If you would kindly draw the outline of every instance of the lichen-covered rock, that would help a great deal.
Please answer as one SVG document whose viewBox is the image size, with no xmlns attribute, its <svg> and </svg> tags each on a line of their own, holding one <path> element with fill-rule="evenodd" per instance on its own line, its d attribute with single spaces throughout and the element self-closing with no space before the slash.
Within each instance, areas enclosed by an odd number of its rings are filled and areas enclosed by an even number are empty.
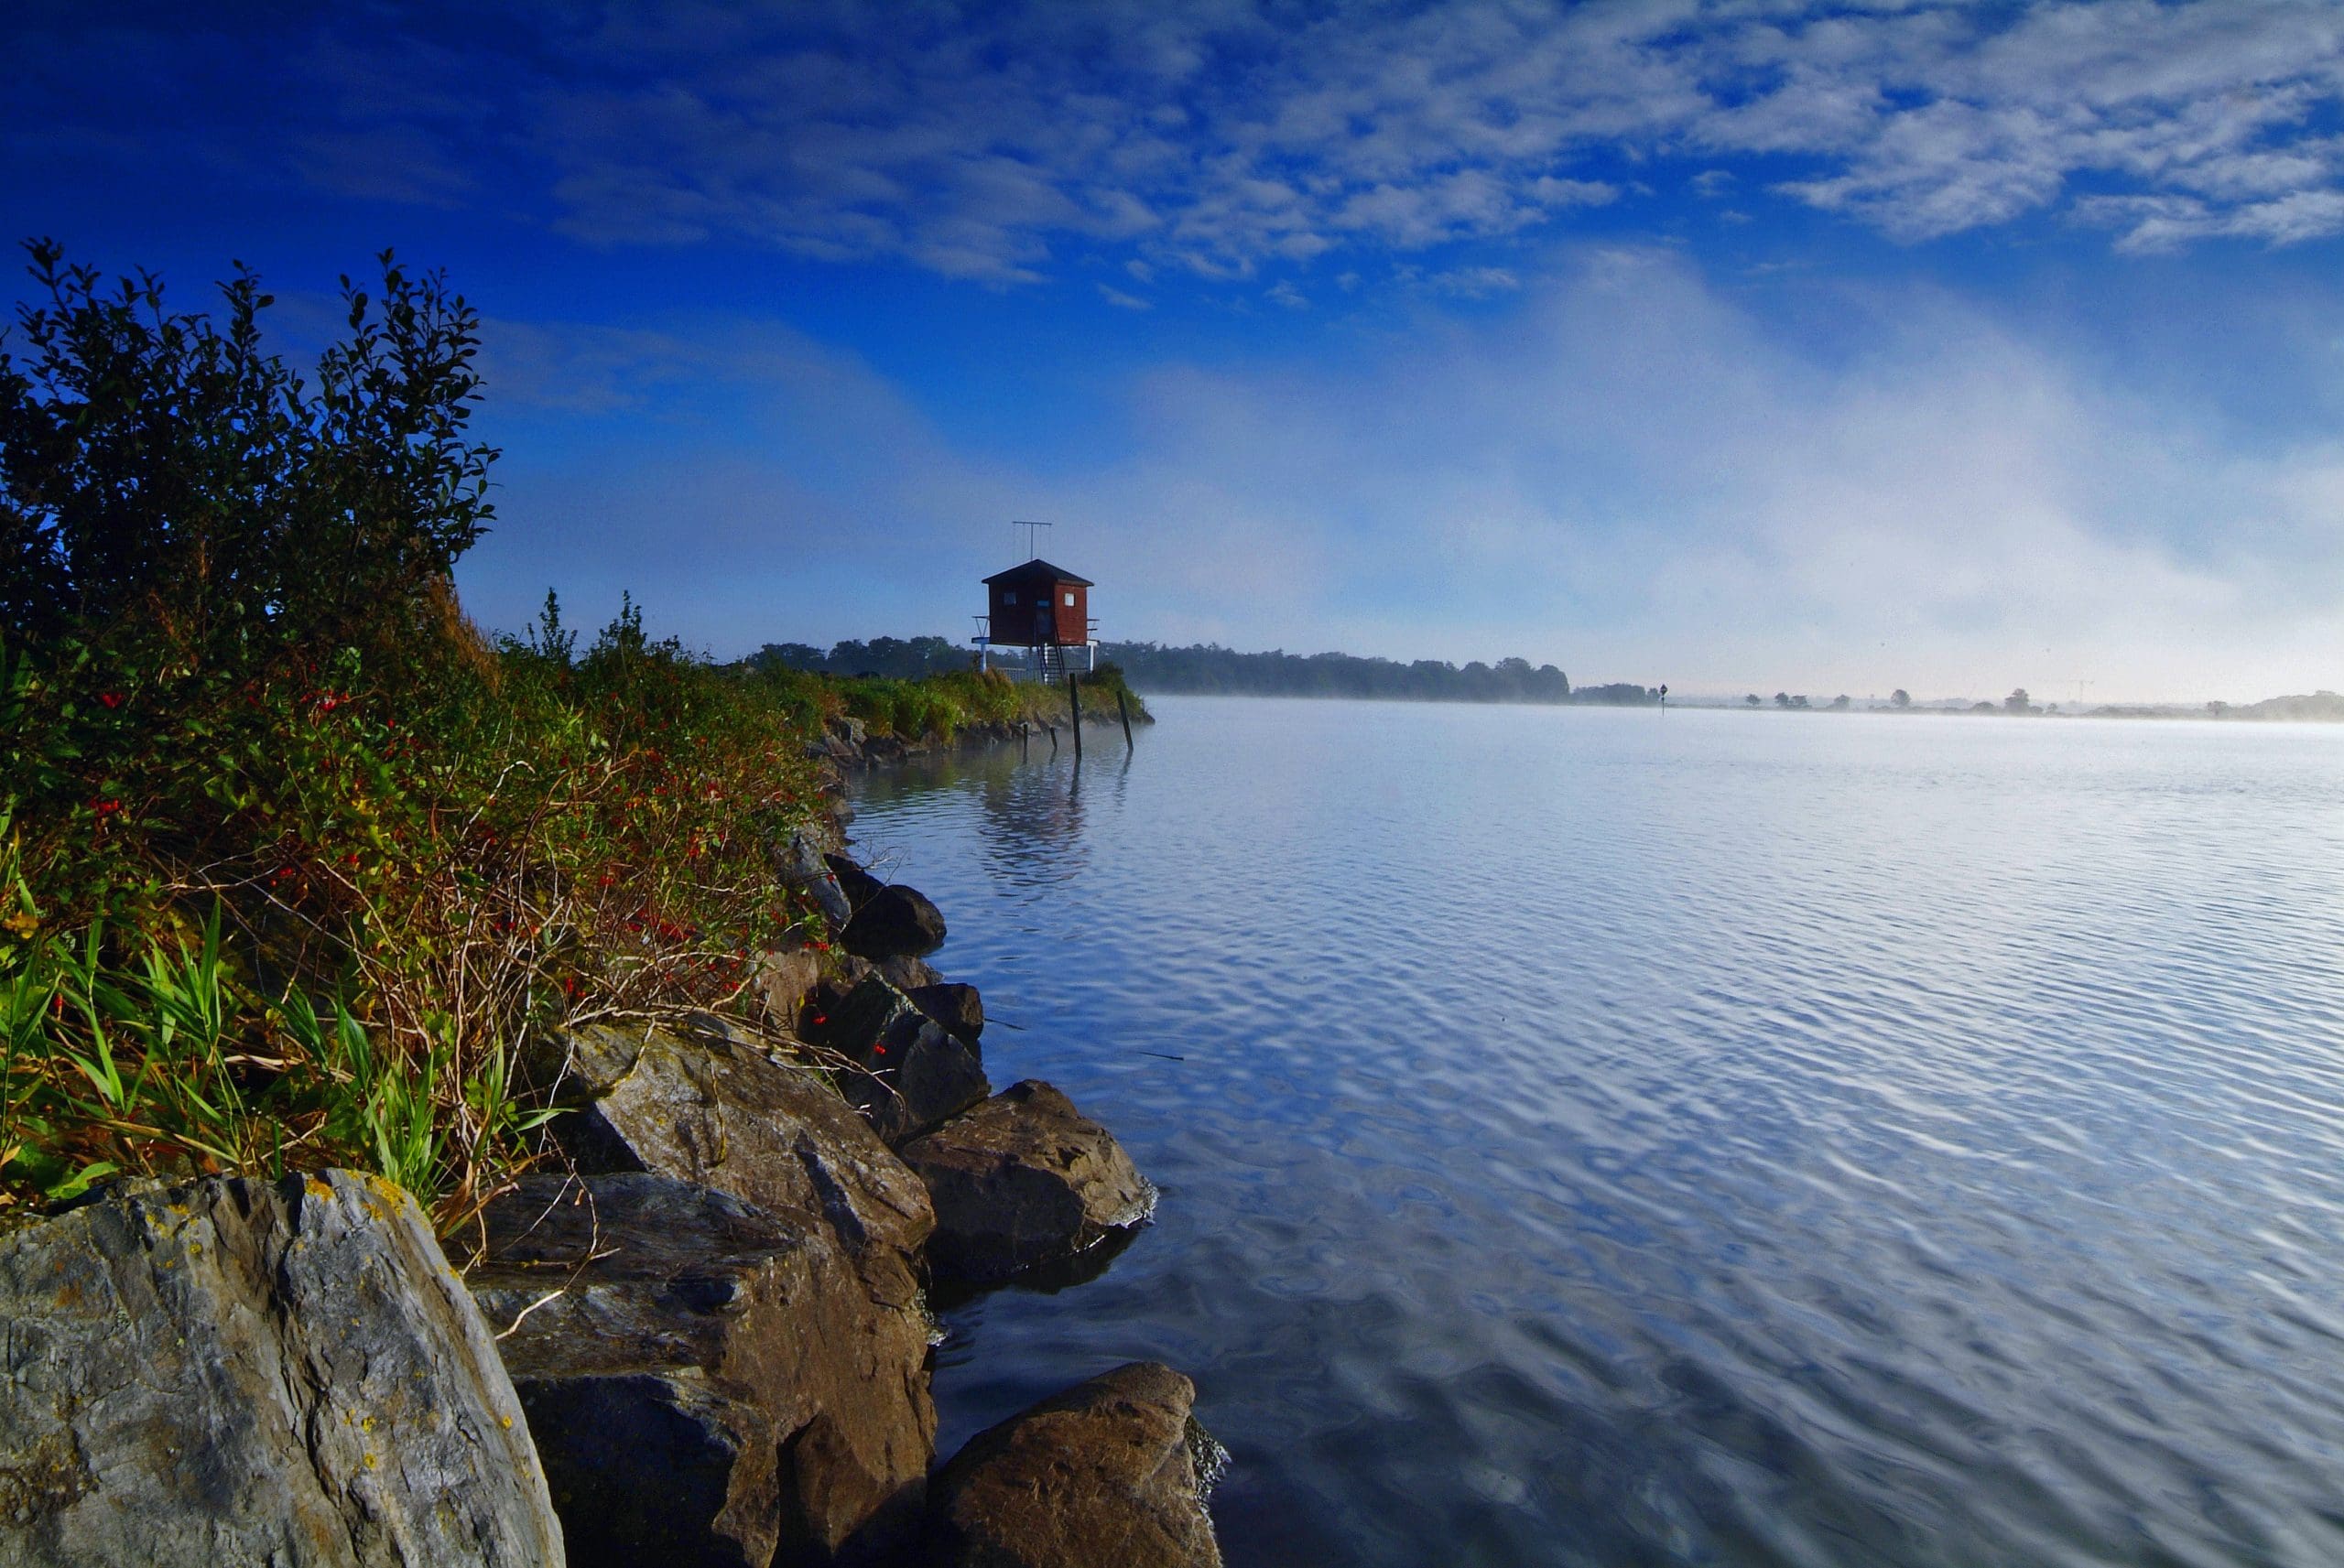
<svg viewBox="0 0 2344 1568">
<path fill-rule="evenodd" d="M 1218 1568 L 1221 1560 L 1205 1501 L 1223 1455 L 1190 1414 L 1196 1390 L 1188 1379 L 1159 1363 L 1134 1363 L 1106 1372 L 973 1437 L 931 1484 L 928 1547 L 937 1568 Z"/>
<path fill-rule="evenodd" d="M 919 892 L 903 884 L 885 884 L 856 905 L 855 912 L 840 936 L 849 951 L 877 961 L 894 956 L 923 957 L 939 947 L 947 937 L 947 926 L 939 908 Z"/>
<path fill-rule="evenodd" d="M 995 1282 L 1038 1264 L 1075 1255 L 1147 1218 L 1156 1195 L 1107 1130 L 1081 1116 L 1064 1094 L 1047 1083 L 1027 1079 L 902 1148 L 902 1158 L 928 1186 L 938 1222 L 928 1250 L 937 1274 L 977 1283 Z"/>
<path fill-rule="evenodd" d="M 858 1108 L 887 1145 L 899 1146 L 983 1099 L 991 1090 L 976 1052 L 929 1018 L 902 992 L 874 973 L 830 1007 L 819 1022 L 808 1020 L 805 1039 L 844 1058 L 848 1065 L 839 1076 L 840 1091 Z"/>
<path fill-rule="evenodd" d="M 502 1334 L 501 1346 L 534 1431 L 576 1563 L 672 1568 L 862 1562 L 899 1551 L 914 1531 L 935 1429 L 924 1369 L 925 1337 L 916 1308 L 874 1301 L 829 1228 L 803 1210 L 775 1212 L 670 1176 L 643 1173 L 528 1178 L 486 1209 L 487 1253 L 468 1277 L 483 1312 Z"/>
<path fill-rule="evenodd" d="M 179 1185 L 125 1184 L 0 1241 L 0 1565 L 320 1565 L 414 1568 L 560 1563 L 562 1539 L 515 1393 L 488 1334 L 416 1205 L 402 1190 L 374 1178 L 332 1171 L 271 1183 L 222 1177 Z"/>
</svg>

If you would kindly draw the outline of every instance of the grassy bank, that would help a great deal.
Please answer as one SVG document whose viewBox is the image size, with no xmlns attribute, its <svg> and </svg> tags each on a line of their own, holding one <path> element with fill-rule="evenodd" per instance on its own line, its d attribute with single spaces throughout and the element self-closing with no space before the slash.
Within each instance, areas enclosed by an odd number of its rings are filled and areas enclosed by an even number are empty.
<svg viewBox="0 0 2344 1568">
<path fill-rule="evenodd" d="M 545 1110 L 516 1088 L 515 1063 L 531 1034 L 596 1021 L 734 1005 L 757 953 L 828 937 L 816 909 L 776 886 L 770 851 L 821 806 L 808 744 L 840 716 L 906 741 L 950 740 L 979 724 L 1066 719 L 1063 693 L 971 673 L 915 681 L 846 680 L 722 668 L 645 637 L 631 606 L 579 654 L 555 625 L 496 647 L 459 627 L 430 659 L 407 658 L 385 679 L 347 653 L 320 665 L 294 651 L 266 669 L 222 675 L 153 665 L 81 641 L 0 648 L 0 1195 L 12 1203 L 70 1195 L 102 1175 L 341 1164 L 375 1170 L 418 1193 L 455 1224 L 503 1178 L 538 1155 Z"/>
<path fill-rule="evenodd" d="M 1064 687 L 1013 681 L 1000 673 L 958 672 L 913 679 L 829 676 L 775 670 L 759 676 L 779 687 L 804 692 L 809 701 L 836 701 L 839 710 L 869 725 L 874 732 L 909 741 L 932 738 L 949 741 L 977 727 L 1024 722 L 1065 725 L 1070 721 L 1069 697 Z M 1119 693 L 1135 723 L 1154 721 L 1139 697 L 1129 688 L 1119 667 L 1110 665 L 1078 678 L 1086 722 L 1103 722 L 1115 719 Z"/>
</svg>

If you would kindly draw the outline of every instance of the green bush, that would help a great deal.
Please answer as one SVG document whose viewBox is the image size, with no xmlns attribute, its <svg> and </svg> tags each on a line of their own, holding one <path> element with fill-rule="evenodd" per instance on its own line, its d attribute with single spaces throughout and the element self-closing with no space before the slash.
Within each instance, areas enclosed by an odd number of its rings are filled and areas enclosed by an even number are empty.
<svg viewBox="0 0 2344 1568">
<path fill-rule="evenodd" d="M 261 346 L 259 315 L 272 301 L 248 270 L 222 287 L 225 320 L 169 311 L 151 274 L 104 287 L 94 269 L 67 265 L 54 242 L 30 243 L 31 272 L 43 302 L 19 308 L 14 345 L 0 353 L 0 628 L 20 641 L 104 627 L 111 641 L 159 645 L 176 662 L 245 664 L 280 650 L 355 645 L 374 650 L 440 626 L 447 570 L 491 521 L 486 476 L 495 451 L 468 439 L 479 319 L 438 275 L 410 275 L 384 252 L 379 298 L 342 281 L 347 336 L 323 351 L 309 382 Z"/>
</svg>

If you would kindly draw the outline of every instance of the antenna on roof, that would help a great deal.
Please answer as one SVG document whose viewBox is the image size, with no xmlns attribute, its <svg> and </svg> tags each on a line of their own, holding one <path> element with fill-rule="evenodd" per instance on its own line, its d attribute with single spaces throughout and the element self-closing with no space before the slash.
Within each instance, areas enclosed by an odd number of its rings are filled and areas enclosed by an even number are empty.
<svg viewBox="0 0 2344 1568">
<path fill-rule="evenodd" d="M 1029 553 L 1029 559 L 1039 559 L 1036 546 L 1038 535 L 1035 531 L 1054 526 L 1053 523 L 1014 520 L 1012 524 L 1014 528 L 1022 528 L 1027 530 L 1026 544 Z"/>
</svg>

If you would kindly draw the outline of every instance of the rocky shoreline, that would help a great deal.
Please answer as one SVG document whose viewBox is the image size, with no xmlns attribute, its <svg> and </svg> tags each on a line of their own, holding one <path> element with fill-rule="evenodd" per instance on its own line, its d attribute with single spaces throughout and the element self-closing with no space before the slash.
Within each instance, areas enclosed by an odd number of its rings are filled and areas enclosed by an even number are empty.
<svg viewBox="0 0 2344 1568">
<path fill-rule="evenodd" d="M 565 1161 L 494 1197 L 446 1253 L 400 1188 L 348 1172 L 114 1184 L 0 1241 L 0 1565 L 255 1562 L 280 1564 L 1048 1565 L 1052 1568 L 1218 1564 L 1207 1497 L 1222 1455 L 1193 1417 L 1194 1385 L 1172 1368 L 1140 1362 L 1091 1379 L 981 1434 L 938 1465 L 929 1287 L 971 1292 L 1111 1252 L 1147 1219 L 1156 1195 L 1113 1139 L 1050 1085 L 1029 1079 L 995 1093 L 982 1065 L 982 999 L 925 963 L 945 936 L 942 914 L 917 891 L 879 880 L 847 856 L 846 811 L 833 778 L 834 815 L 773 851 L 775 876 L 823 907 L 838 942 L 765 955 L 752 990 L 757 1015 L 590 1024 L 537 1042 L 527 1071 L 567 1111 L 553 1123 Z M 839 719 L 817 745 L 840 768 L 906 755 Z"/>
</svg>

